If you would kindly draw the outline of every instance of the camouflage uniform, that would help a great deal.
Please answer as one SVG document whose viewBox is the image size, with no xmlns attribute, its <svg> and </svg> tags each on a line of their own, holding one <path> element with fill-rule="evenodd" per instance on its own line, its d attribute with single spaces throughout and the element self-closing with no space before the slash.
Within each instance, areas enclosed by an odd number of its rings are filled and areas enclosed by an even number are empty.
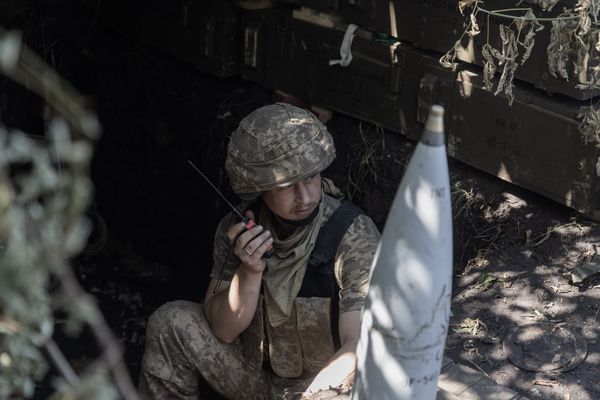
<svg viewBox="0 0 600 400">
<path fill-rule="evenodd" d="M 228 399 L 267 399 L 298 398 L 317 372 L 333 354 L 333 346 L 321 346 L 332 340 L 328 322 L 323 319 L 331 317 L 320 304 L 326 304 L 298 298 L 294 312 L 298 314 L 297 319 L 307 323 L 302 343 L 301 366 L 299 373 L 292 373 L 293 378 L 281 378 L 269 368 L 263 368 L 263 360 L 273 356 L 269 351 L 273 343 L 285 342 L 288 335 L 282 330 L 270 332 L 269 323 L 263 319 L 264 309 L 260 301 L 253 323 L 231 344 L 222 343 L 214 336 L 203 314 L 202 305 L 181 301 L 166 304 L 153 314 L 147 326 L 146 350 L 142 363 L 140 390 L 142 397 L 156 399 L 198 399 L 200 383 L 205 382 Z M 290 135 L 297 140 L 281 144 L 281 126 L 276 118 L 271 118 L 274 129 L 255 137 L 252 133 L 261 119 L 243 120 L 237 132 L 243 131 L 244 144 L 240 146 L 240 136 L 234 133 L 230 143 L 227 166 L 234 190 L 240 195 L 252 198 L 264 191 L 289 184 L 319 172 L 332 162 L 333 143 L 326 129 L 320 122 L 303 111 L 287 105 L 273 105 L 269 111 L 272 116 L 273 106 L 281 113 L 281 106 L 288 119 L 301 128 L 304 138 L 298 141 L 298 135 Z M 367 293 L 369 270 L 379 239 L 379 232 L 369 217 L 360 214 L 353 222 L 344 235 L 335 255 L 334 273 L 339 289 L 339 313 L 361 310 Z M 225 232 L 237 221 L 232 214 L 222 219 L 215 235 L 214 256 L 211 278 L 230 281 L 240 262 L 232 253 L 228 262 L 224 264 L 231 246 Z M 292 178 L 279 171 L 265 180 L 253 174 L 256 169 L 268 175 L 270 170 L 261 168 L 269 159 L 278 158 L 278 163 L 293 169 Z M 265 146 L 265 139 L 275 149 L 266 158 L 238 150 L 256 143 L 257 148 Z M 306 160 L 306 153 L 315 155 L 314 148 L 306 145 L 312 141 L 319 141 L 317 148 L 325 149 L 315 158 L 310 158 L 309 165 L 318 164 L 317 169 L 292 167 Z M 341 202 L 324 194 L 321 205 L 326 221 Z M 292 148 L 305 155 L 294 160 L 285 156 Z M 288 358 L 285 351 L 291 351 L 289 358 L 293 358 L 295 350 L 284 343 L 283 359 Z M 320 355 L 321 360 L 311 360 L 306 354 Z M 264 337 L 270 335 L 269 346 L 264 346 Z M 313 326 L 311 321 L 320 321 Z M 244 173 L 231 173 L 236 170 Z"/>
<path fill-rule="evenodd" d="M 334 272 L 340 288 L 340 314 L 345 312 L 361 310 L 368 287 L 369 268 L 375 253 L 379 238 L 379 233 L 371 218 L 363 214 L 356 218 L 343 237 L 336 254 Z M 230 282 L 240 260 L 231 254 L 226 266 L 224 262 L 231 246 L 225 234 L 230 226 L 238 221 L 232 213 L 221 220 L 215 235 L 215 245 L 213 255 L 213 267 L 209 277 L 213 279 L 222 279 Z M 325 207 L 324 213 L 327 220 L 342 202 L 326 194 L 323 203 Z"/>
<path fill-rule="evenodd" d="M 257 374 L 247 368 L 243 355 L 241 341 L 237 340 L 230 344 L 220 342 L 213 334 L 204 316 L 201 304 L 185 301 L 175 301 L 163 305 L 152 315 L 147 325 L 146 348 L 142 362 L 142 370 L 139 387 L 140 395 L 145 399 L 199 399 L 200 385 L 204 379 L 212 388 L 228 399 L 269 399 L 267 382 L 268 378 L 266 373 Z"/>
</svg>

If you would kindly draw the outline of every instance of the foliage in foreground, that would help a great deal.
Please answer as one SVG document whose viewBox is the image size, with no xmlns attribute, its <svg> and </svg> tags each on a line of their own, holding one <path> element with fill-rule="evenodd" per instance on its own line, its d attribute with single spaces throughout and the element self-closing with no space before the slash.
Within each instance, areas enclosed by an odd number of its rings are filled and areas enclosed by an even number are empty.
<svg viewBox="0 0 600 400">
<path fill-rule="evenodd" d="M 90 229 L 85 213 L 92 193 L 88 170 L 93 150 L 93 140 L 100 134 L 96 116 L 82 108 L 79 95 L 41 60 L 22 45 L 18 34 L 0 30 L 0 72 L 42 97 L 57 115 L 50 123 L 44 137 L 33 137 L 22 132 L 11 131 L 0 125 L 0 398 L 31 397 L 35 390 L 35 382 L 45 375 L 51 361 L 61 377 L 55 379 L 53 399 L 117 399 L 119 395 L 131 399 L 138 398 L 121 360 L 121 351 L 92 298 L 81 289 L 68 262 L 84 248 Z M 68 316 L 62 330 L 76 336 L 84 325 L 88 323 L 103 353 L 81 373 L 76 373 L 52 338 L 57 325 L 57 311 Z"/>
</svg>

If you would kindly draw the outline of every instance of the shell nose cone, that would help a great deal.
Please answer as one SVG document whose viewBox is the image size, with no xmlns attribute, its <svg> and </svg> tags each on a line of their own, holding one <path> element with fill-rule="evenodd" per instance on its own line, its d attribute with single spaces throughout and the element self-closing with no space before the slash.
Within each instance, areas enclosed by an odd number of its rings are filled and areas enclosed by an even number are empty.
<svg viewBox="0 0 600 400">
<path fill-rule="evenodd" d="M 444 127 L 444 108 L 440 105 L 433 105 L 430 110 L 423 134 L 420 140 L 421 143 L 430 146 L 442 146 L 445 144 Z"/>
</svg>

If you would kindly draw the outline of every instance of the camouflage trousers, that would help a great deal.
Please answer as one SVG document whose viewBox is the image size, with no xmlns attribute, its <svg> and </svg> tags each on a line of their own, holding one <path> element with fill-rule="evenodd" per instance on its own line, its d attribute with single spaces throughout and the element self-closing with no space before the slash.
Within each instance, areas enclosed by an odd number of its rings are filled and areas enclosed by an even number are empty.
<svg viewBox="0 0 600 400">
<path fill-rule="evenodd" d="M 145 353 L 143 357 L 139 388 L 140 394 L 144 399 L 199 399 L 200 385 L 207 384 L 227 399 L 295 399 L 300 397 L 312 378 L 298 379 L 283 379 L 264 369 L 258 373 L 251 373 L 243 355 L 242 345 L 239 339 L 229 344 L 221 342 L 214 336 L 204 315 L 201 304 L 185 301 L 175 301 L 162 306 L 152 315 L 147 325 Z"/>
</svg>

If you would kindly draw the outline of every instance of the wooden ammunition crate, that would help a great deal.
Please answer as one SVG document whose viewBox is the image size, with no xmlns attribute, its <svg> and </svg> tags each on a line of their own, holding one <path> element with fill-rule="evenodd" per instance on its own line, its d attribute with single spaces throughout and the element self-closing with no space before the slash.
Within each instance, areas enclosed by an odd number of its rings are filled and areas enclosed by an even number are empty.
<svg viewBox="0 0 600 400">
<path fill-rule="evenodd" d="M 371 33 L 358 30 L 351 47 L 352 61 L 348 66 L 330 65 L 330 61 L 340 59 L 340 48 L 344 35 L 343 27 L 331 29 L 323 28 L 299 21 L 297 26 L 305 32 L 321 39 L 315 42 L 317 46 L 313 60 L 310 79 L 311 102 L 322 107 L 334 110 L 357 117 L 397 131 L 405 131 L 400 110 L 399 111 L 402 72 L 403 66 L 395 53 L 395 44 L 376 41 Z"/>
<path fill-rule="evenodd" d="M 305 101 L 309 101 L 309 80 L 311 51 L 315 51 L 315 38 L 299 34 L 292 18 L 292 7 L 275 7 L 269 9 L 252 11 L 246 9 L 242 14 L 242 65 L 241 72 L 243 78 L 256 82 L 275 90 L 280 90 L 291 94 Z"/>
<path fill-rule="evenodd" d="M 342 24 L 328 27 L 292 16 L 285 24 L 285 35 L 280 35 L 278 45 L 281 50 L 266 52 L 264 58 L 248 57 L 247 61 L 270 87 L 292 89 L 310 103 L 356 117 L 402 133 L 415 140 L 419 138 L 431 104 L 444 105 L 449 155 L 455 159 L 578 210 L 595 219 L 600 219 L 600 151 L 595 143 L 587 143 L 580 131 L 579 109 L 590 103 L 561 96 L 551 96 L 526 84 L 515 83 L 515 100 L 511 107 L 503 94 L 497 96 L 483 88 L 481 68 L 464 63 L 461 70 L 454 72 L 439 66 L 439 54 L 427 52 L 404 43 L 381 42 L 370 32 L 358 30 L 352 45 L 352 62 L 346 67 L 331 65 L 328 61 L 338 59 L 345 28 Z M 271 34 L 257 35 L 258 48 L 272 48 L 273 44 L 261 45 L 262 41 L 273 40 Z M 303 87 L 294 87 L 290 82 L 299 79 Z M 251 74 L 246 74 L 246 78 L 253 79 Z"/>
<path fill-rule="evenodd" d="M 458 10 L 458 0 L 417 0 L 413 1 L 396 1 L 395 9 L 397 25 L 397 37 L 423 49 L 433 50 L 441 55 L 453 48 L 455 43 L 465 31 L 469 21 L 468 16 L 470 12 L 465 12 L 464 17 Z M 598 89 L 584 89 L 577 86 L 590 80 L 589 74 L 575 72 L 572 62 L 568 63 L 569 80 L 550 75 L 547 64 L 547 48 L 550 40 L 551 22 L 542 22 L 544 29 L 537 33 L 532 53 L 528 60 L 517 68 L 515 75 L 516 79 L 531 83 L 536 87 L 551 93 L 563 94 L 578 100 L 588 99 L 600 94 Z M 467 35 L 463 36 L 461 49 L 458 53 L 458 60 L 483 66 L 481 46 L 488 41 L 494 48 L 502 49 L 499 33 L 499 24 L 507 25 L 512 21 L 494 16 L 488 17 L 484 12 L 478 12 L 478 22 L 481 33 L 472 39 Z M 487 0 L 480 6 L 490 10 L 505 9 L 515 7 L 531 7 L 538 17 L 552 17 L 557 15 L 563 7 L 573 5 L 574 1 L 570 0 L 559 2 L 551 12 L 544 12 L 538 6 L 525 4 L 518 6 L 519 0 Z M 496 80 L 500 77 L 501 65 L 496 75 Z M 591 57 L 589 67 L 595 66 Z"/>
<path fill-rule="evenodd" d="M 330 65 L 330 60 L 340 59 L 340 47 L 347 27 L 337 19 L 322 16 L 315 20 L 297 11 L 273 9 L 243 13 L 243 60 L 242 77 L 294 95 L 309 103 L 358 117 L 398 131 L 403 131 L 401 114 L 398 110 L 401 72 L 403 66 L 395 61 L 394 45 L 388 42 L 378 42 L 371 32 L 358 30 L 352 44 L 353 59 L 349 66 Z"/>
<path fill-rule="evenodd" d="M 515 89 L 515 102 L 509 107 L 506 97 L 485 90 L 481 69 L 476 67 L 466 68 L 455 73 L 440 67 L 435 56 L 407 45 L 401 45 L 398 49 L 403 65 L 398 111 L 402 113 L 407 135 L 415 140 L 419 138 L 431 104 L 442 104 L 445 109 L 445 121 L 449 156 L 455 159 L 577 210 L 596 220 L 600 220 L 600 151 L 599 144 L 584 137 L 580 130 L 581 120 L 578 116 L 582 107 L 590 106 L 589 101 L 580 101 L 560 96 L 549 96 L 527 85 L 517 85 Z"/>
<path fill-rule="evenodd" d="M 182 0 L 132 0 L 126 1 L 106 0 L 101 3 L 101 18 L 103 25 L 142 43 L 152 46 L 181 60 L 192 64 L 198 69 L 220 77 L 228 77 L 239 75 L 240 33 L 238 9 L 231 0 L 200 0 L 196 1 Z"/>
<path fill-rule="evenodd" d="M 596 142 L 586 140 L 580 130 L 581 120 L 578 116 L 581 108 L 591 105 L 588 101 L 581 101 L 559 96 L 553 97 L 527 85 L 516 85 L 515 90 L 515 100 L 510 107 L 506 97 L 485 90 L 480 67 L 467 68 L 454 73 L 439 66 L 436 56 L 404 44 L 397 47 L 396 52 L 401 66 L 398 81 L 397 105 L 387 108 L 399 116 L 393 129 L 403 132 L 413 139 L 418 141 L 431 104 L 442 104 L 445 108 L 445 123 L 448 140 L 448 154 L 453 158 L 579 211 L 596 220 L 600 220 L 600 150 Z M 372 113 L 370 118 L 359 112 L 348 112 L 349 107 L 340 110 L 368 120 L 373 120 Z M 365 106 L 364 111 L 374 107 Z M 374 95 L 370 100 L 377 101 Z M 347 94 L 352 92 L 344 88 Z"/>
<path fill-rule="evenodd" d="M 515 100 L 511 108 L 503 96 L 496 96 L 483 89 L 483 80 L 479 71 L 466 70 L 459 73 L 454 88 L 451 112 L 452 118 L 449 126 L 448 153 L 454 158 L 580 211 L 595 219 L 600 219 L 600 150 L 595 142 L 587 142 L 580 131 L 580 121 L 578 117 L 581 107 L 590 104 L 569 99 L 551 97 L 527 87 L 516 87 Z"/>
</svg>

